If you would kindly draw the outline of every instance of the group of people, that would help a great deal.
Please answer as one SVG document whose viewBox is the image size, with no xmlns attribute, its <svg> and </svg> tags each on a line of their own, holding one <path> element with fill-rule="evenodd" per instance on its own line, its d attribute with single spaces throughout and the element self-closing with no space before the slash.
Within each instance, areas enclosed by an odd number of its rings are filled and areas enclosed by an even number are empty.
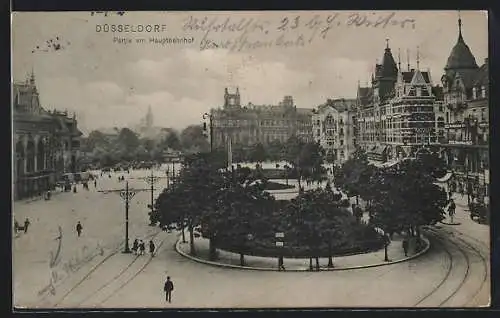
<svg viewBox="0 0 500 318">
<path fill-rule="evenodd" d="M 135 239 L 133 243 L 132 250 L 133 251 L 135 255 L 143 255 L 145 254 L 145 250 L 146 248 L 145 243 L 143 240 Z M 156 246 L 155 245 L 152 239 L 149 242 L 149 251 L 152 257 L 155 255 Z"/>
<path fill-rule="evenodd" d="M 27 233 L 29 225 L 31 224 L 28 218 L 26 218 L 24 222 L 24 226 L 20 226 L 19 222 L 16 219 L 14 222 L 14 230 L 16 234 L 20 231 L 24 231 L 24 233 Z"/>
</svg>

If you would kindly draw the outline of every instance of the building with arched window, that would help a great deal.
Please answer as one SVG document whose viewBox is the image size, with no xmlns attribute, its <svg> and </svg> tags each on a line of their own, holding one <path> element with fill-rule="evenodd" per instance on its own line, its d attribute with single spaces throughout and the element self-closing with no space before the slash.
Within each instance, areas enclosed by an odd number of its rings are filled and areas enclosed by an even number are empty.
<svg viewBox="0 0 500 318">
<path fill-rule="evenodd" d="M 414 157 L 417 150 L 423 147 L 437 147 L 444 133 L 444 125 L 442 115 L 442 87 L 434 86 L 431 77 L 430 70 L 420 70 L 418 54 L 416 68 L 410 68 L 409 62 L 405 71 L 401 66 L 400 58 L 397 66 L 394 59 L 388 42 L 384 54 L 382 64 L 376 64 L 370 87 L 361 87 L 358 83 L 357 104 L 357 144 L 366 151 L 369 159 L 376 161 L 396 160 L 407 157 Z M 436 116 L 441 111 L 441 116 Z"/>
<path fill-rule="evenodd" d="M 354 151 L 356 147 L 355 125 L 356 107 L 356 99 L 349 99 L 342 98 L 338 99 L 328 99 L 325 104 L 320 105 L 314 110 L 312 115 L 313 135 L 314 140 L 320 144 L 325 149 L 327 161 L 337 164 L 341 164 L 347 160 Z"/>
<path fill-rule="evenodd" d="M 81 132 L 78 130 L 75 116 L 69 118 L 67 112 L 49 111 L 45 110 L 40 104 L 39 94 L 36 85 L 33 72 L 26 81 L 13 84 L 13 157 L 13 181 L 14 199 L 21 199 L 40 194 L 49 189 L 53 189 L 56 182 L 63 173 L 77 171 L 77 161 L 79 153 Z"/>
<path fill-rule="evenodd" d="M 475 58 L 465 41 L 462 34 L 462 22 L 459 17 L 458 24 L 458 39 L 449 56 L 444 70 L 445 72 L 441 79 L 444 87 L 445 121 L 445 141 L 442 145 L 442 154 L 446 160 L 451 170 L 453 170 L 457 179 L 467 181 L 469 189 L 485 188 L 477 192 L 486 193 L 489 171 L 489 74 L 488 59 L 485 59 L 484 64 L 478 66 Z"/>
<path fill-rule="evenodd" d="M 295 136 L 303 140 L 308 141 L 312 141 L 312 125 L 311 121 L 312 109 L 306 108 L 298 108 L 294 103 L 292 96 L 285 96 L 283 100 L 277 105 L 255 105 L 251 103 L 244 105 L 241 104 L 239 89 L 237 88 L 235 93 L 229 93 L 226 87 L 224 94 L 224 103 L 222 107 L 210 110 L 212 111 L 214 147 L 224 147 L 227 143 L 229 137 L 233 145 L 244 146 L 250 146 L 258 143 L 267 144 L 274 142 L 286 142 L 290 137 Z"/>
</svg>

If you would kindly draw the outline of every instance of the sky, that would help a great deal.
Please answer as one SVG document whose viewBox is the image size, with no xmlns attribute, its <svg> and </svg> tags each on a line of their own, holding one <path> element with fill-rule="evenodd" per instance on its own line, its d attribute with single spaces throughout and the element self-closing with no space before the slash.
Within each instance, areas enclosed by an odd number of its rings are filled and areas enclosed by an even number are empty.
<svg viewBox="0 0 500 318">
<path fill-rule="evenodd" d="M 400 54 L 402 67 L 406 70 L 408 50 L 411 68 L 416 68 L 417 46 L 421 69 L 430 69 L 434 84 L 439 84 L 446 61 L 458 37 L 458 11 L 369 11 L 351 12 L 345 11 L 199 12 L 126 12 L 122 15 L 112 12 L 107 14 L 84 12 L 32 12 L 12 13 L 12 75 L 14 81 L 24 81 L 30 72 L 34 71 L 42 106 L 46 109 L 58 109 L 76 113 L 80 129 L 85 133 L 101 128 L 130 126 L 137 124 L 151 106 L 156 126 L 179 129 L 202 122 L 202 114 L 223 104 L 224 87 L 228 87 L 230 92 L 239 87 L 242 103 L 274 105 L 279 103 L 285 95 L 292 95 L 297 107 L 314 108 L 329 98 L 355 98 L 358 82 L 366 86 L 377 61 L 381 61 L 387 41 L 397 62 Z M 488 54 L 488 32 L 487 11 L 460 11 L 463 36 L 480 66 Z M 175 44 L 167 39 L 177 39 Z"/>
</svg>

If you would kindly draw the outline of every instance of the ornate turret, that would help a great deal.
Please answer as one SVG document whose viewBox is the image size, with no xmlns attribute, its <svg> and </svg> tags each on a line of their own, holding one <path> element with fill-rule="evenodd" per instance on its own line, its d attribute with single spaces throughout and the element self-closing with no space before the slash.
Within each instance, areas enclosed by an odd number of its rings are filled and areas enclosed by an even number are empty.
<svg viewBox="0 0 500 318">
<path fill-rule="evenodd" d="M 386 47 L 383 58 L 382 67 L 382 76 L 385 78 L 391 78 L 391 77 L 395 78 L 397 75 L 397 67 L 389 46 L 389 39 L 386 39 Z"/>
<path fill-rule="evenodd" d="M 458 24 L 458 29 L 459 33 L 457 42 L 453 48 L 448 58 L 447 63 L 444 69 L 447 75 L 451 76 L 453 72 L 459 70 L 474 69 L 478 68 L 475 58 L 467 44 L 465 42 L 462 35 L 462 21 L 459 15 Z"/>
</svg>

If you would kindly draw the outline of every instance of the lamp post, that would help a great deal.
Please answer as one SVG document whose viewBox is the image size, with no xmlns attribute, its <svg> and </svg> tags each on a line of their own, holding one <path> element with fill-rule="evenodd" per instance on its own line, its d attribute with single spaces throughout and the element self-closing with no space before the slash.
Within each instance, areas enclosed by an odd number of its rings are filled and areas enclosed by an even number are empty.
<svg viewBox="0 0 500 318">
<path fill-rule="evenodd" d="M 129 204 L 131 200 L 137 192 L 148 191 L 150 189 L 130 189 L 128 181 L 126 181 L 125 189 L 104 190 L 100 190 L 97 192 L 110 193 L 108 192 L 118 193 L 125 202 L 125 247 L 123 253 L 131 253 L 129 245 Z"/>
<path fill-rule="evenodd" d="M 208 117 L 209 121 L 209 126 L 210 132 L 209 130 L 210 146 L 210 152 L 214 151 L 213 150 L 213 118 L 212 114 L 206 113 L 203 114 L 203 118 L 205 121 Z M 203 126 L 203 130 L 206 132 L 207 129 L 206 124 L 204 121 Z"/>
</svg>

